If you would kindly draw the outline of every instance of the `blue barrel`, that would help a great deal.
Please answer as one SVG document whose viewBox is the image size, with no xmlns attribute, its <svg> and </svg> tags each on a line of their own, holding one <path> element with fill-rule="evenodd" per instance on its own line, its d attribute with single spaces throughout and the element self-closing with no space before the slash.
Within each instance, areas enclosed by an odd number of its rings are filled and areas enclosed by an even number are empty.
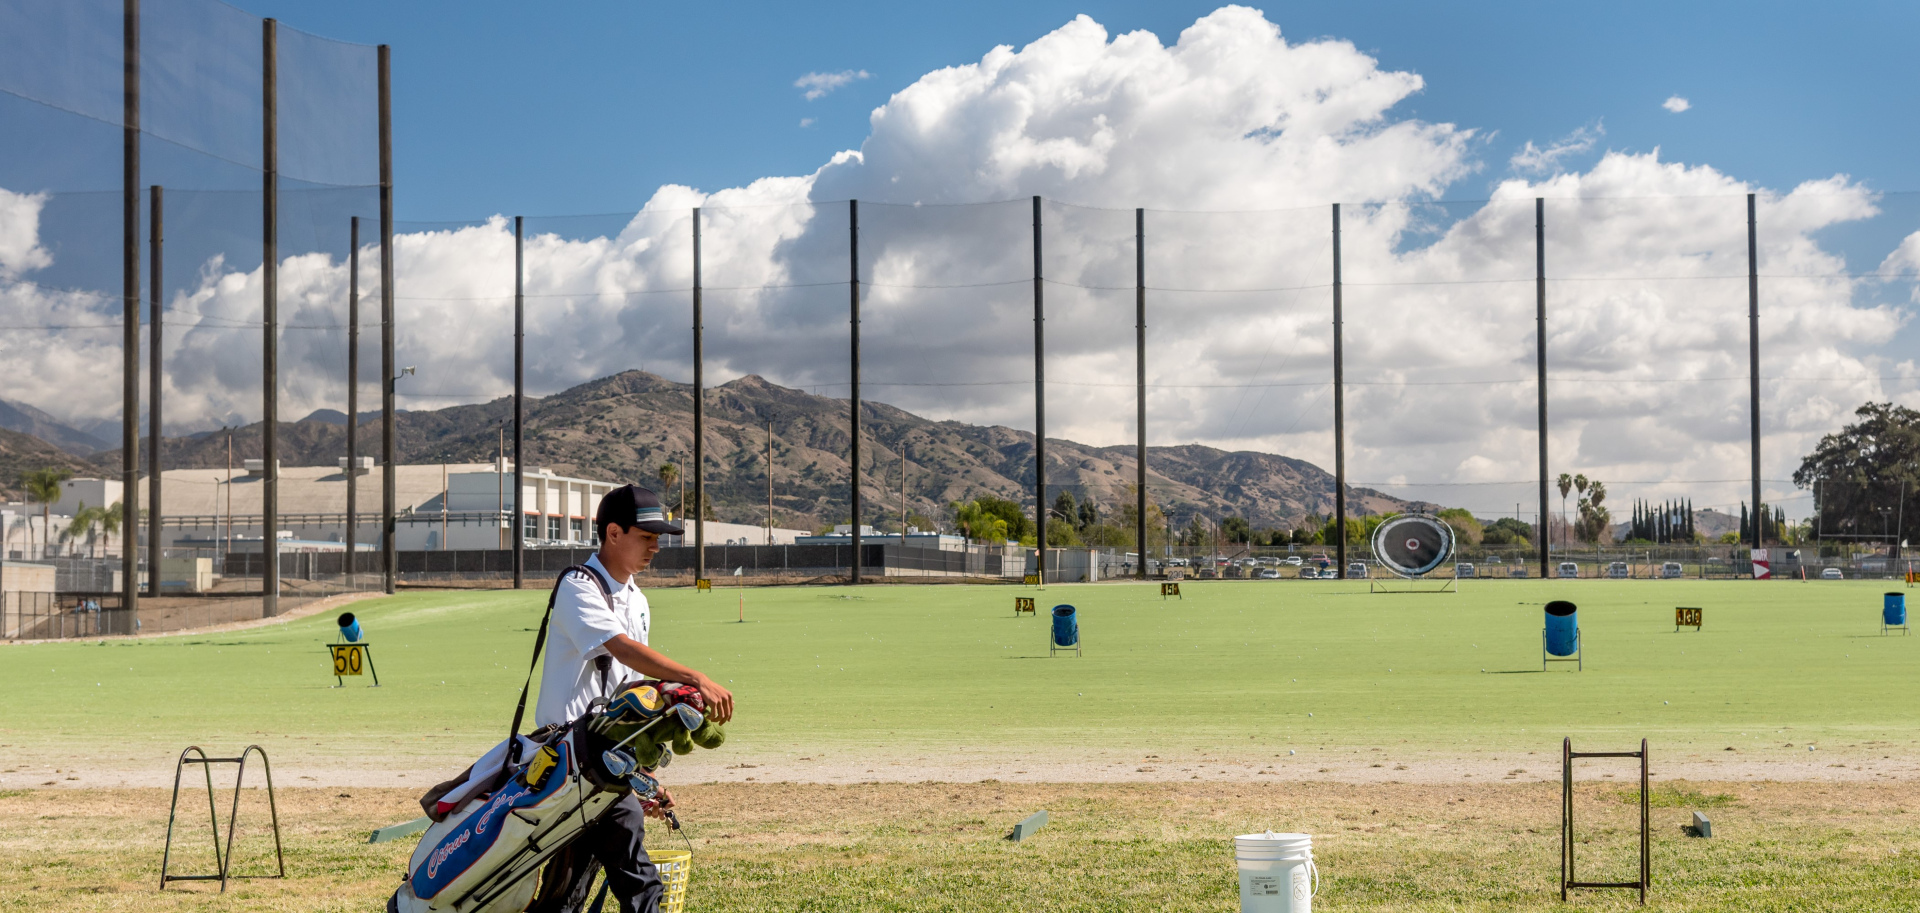
<svg viewBox="0 0 1920 913">
<path fill-rule="evenodd" d="M 1906 622 L 1906 610 L 1904 598 L 1904 594 L 1900 592 L 1889 592 L 1884 594 L 1883 615 L 1884 624 L 1888 626 L 1904 626 Z"/>
<path fill-rule="evenodd" d="M 1078 636 L 1076 610 L 1072 605 L 1058 605 L 1052 609 L 1052 636 L 1054 645 L 1060 647 L 1072 647 L 1077 644 Z"/>
<path fill-rule="evenodd" d="M 340 614 L 337 621 L 344 642 L 351 643 L 359 642 L 362 637 L 362 631 L 356 617 L 350 612 Z"/>
<path fill-rule="evenodd" d="M 1577 606 L 1571 602 L 1561 601 L 1551 601 L 1545 607 L 1545 645 L 1547 652 L 1555 656 L 1567 657 L 1574 654 L 1578 646 Z"/>
</svg>

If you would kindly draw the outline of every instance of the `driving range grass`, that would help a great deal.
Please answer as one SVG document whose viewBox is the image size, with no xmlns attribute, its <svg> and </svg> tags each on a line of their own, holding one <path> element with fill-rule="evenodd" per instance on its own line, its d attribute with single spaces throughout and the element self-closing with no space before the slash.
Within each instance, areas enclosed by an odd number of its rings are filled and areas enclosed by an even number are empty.
<svg viewBox="0 0 1920 913">
<path fill-rule="evenodd" d="M 1315 909 L 1366 911 L 1564 911 L 1558 892 L 1558 784 L 1007 784 L 975 784 L 724 784 L 683 786 L 679 801 L 695 853 L 688 909 L 712 913 L 819 911 L 1152 911 L 1225 913 L 1239 908 L 1230 836 L 1279 826 L 1312 832 L 1323 881 Z M 289 878 L 236 881 L 223 897 L 212 884 L 178 885 L 156 892 L 167 807 L 164 790 L 0 790 L 0 911 L 285 911 L 377 911 L 397 883 L 413 841 L 366 844 L 368 830 L 415 813 L 410 790 L 306 788 L 279 793 Z M 1653 814 L 1651 904 L 1674 911 L 1792 910 L 1872 913 L 1920 907 L 1920 810 L 1908 784 L 1665 784 L 1660 795 L 1704 798 L 1716 829 L 1711 841 L 1683 836 L 1687 801 L 1658 803 Z M 1633 878 L 1638 806 L 1612 784 L 1589 783 L 1577 794 L 1580 874 L 1586 878 Z M 240 872 L 267 872 L 272 850 L 263 798 L 250 790 L 235 850 Z M 190 873 L 211 870 L 203 805 L 198 819 L 182 818 L 174 863 Z M 1632 891 L 1577 892 L 1573 910 L 1636 910 Z M 1002 839 L 1013 822 L 1041 807 L 1051 811 L 1051 823 L 1021 844 Z M 650 846 L 687 846 L 653 828 Z"/>
<path fill-rule="evenodd" d="M 1732 747 L 1762 755 L 1873 743 L 1873 753 L 1912 753 L 1920 719 L 1911 691 L 1920 677 L 1920 638 L 1879 635 L 1880 583 L 1658 581 L 1468 582 L 1458 595 L 1370 595 L 1356 582 L 1188 582 L 1185 599 L 1163 600 L 1154 585 L 1112 584 L 1049 587 L 905 586 L 652 591 L 654 644 L 733 687 L 739 703 L 727 752 L 801 754 L 829 749 L 908 753 L 942 749 L 1272 752 L 1386 744 L 1439 755 L 1557 749 L 1562 735 L 1582 746 L 1625 747 L 1647 737 L 1661 752 Z M 20 752 L 164 767 L 183 745 L 267 744 L 277 765 L 405 762 L 454 770 L 503 735 L 528 662 L 545 592 L 415 592 L 353 604 L 367 632 L 383 687 L 363 678 L 336 689 L 324 645 L 336 638 L 332 613 L 252 630 L 168 637 L 0 646 L 0 741 Z M 1578 602 L 1587 664 L 1540 671 L 1541 604 L 1553 597 Z M 1046 606 L 1077 604 L 1085 655 L 1048 657 Z M 1704 607 L 1705 629 L 1673 631 L 1675 605 Z M 1043 617 L 1013 617 L 1014 596 L 1038 595 Z M 38 784 L 0 773 L 0 788 Z M 735 621 L 744 594 L 746 624 Z"/>
<path fill-rule="evenodd" d="M 1364 583 L 1188 582 L 1182 601 L 1134 583 L 1027 588 L 938 586 L 653 591 L 655 644 L 732 684 L 740 703 L 728 746 L 668 772 L 696 845 L 694 910 L 1235 910 L 1230 835 L 1270 828 L 1314 832 L 1326 878 L 1324 909 L 1379 910 L 1557 910 L 1558 742 L 1619 749 L 1649 737 L 1655 753 L 1654 899 L 1671 910 L 1886 910 L 1920 905 L 1920 814 L 1913 781 L 1671 783 L 1660 762 L 1690 749 L 1803 762 L 1810 741 L 1842 757 L 1913 758 L 1917 639 L 1879 636 L 1880 584 L 1661 581 L 1469 582 L 1460 595 L 1367 595 Z M 456 770 L 501 735 L 517 694 L 545 593 L 416 592 L 354 604 L 372 643 L 383 686 L 331 688 L 332 613 L 251 630 L 128 640 L 0 646 L 0 748 L 0 911 L 131 910 L 376 910 L 402 871 L 412 841 L 367 846 L 367 831 L 415 816 L 414 789 L 300 788 L 301 767 Z M 189 742 L 224 751 L 252 741 L 269 746 L 278 774 L 291 880 L 242 882 L 220 900 L 203 884 L 154 893 L 167 806 L 164 789 L 117 789 L 97 767 L 164 771 Z M 709 783 L 713 766 L 821 752 L 859 756 L 970 751 L 1007 756 L 1124 750 L 1160 783 Z M 1308 758 L 1335 750 L 1371 757 L 1524 758 L 1503 782 L 1328 782 Z M 1628 878 L 1636 810 L 1618 779 L 1595 767 L 1580 788 L 1583 873 Z M 1588 665 L 1539 672 L 1540 605 L 1550 597 L 1579 602 Z M 1079 606 L 1085 655 L 1047 657 L 1045 618 L 1014 618 L 1015 595 Z M 268 846 L 258 792 L 243 802 L 242 860 L 259 861 Z M 1188 769 L 1238 758 L 1270 774 L 1227 782 L 1188 779 Z M 1001 840 L 1013 822 L 1043 807 L 1053 822 L 1025 844 Z M 1679 830 L 1695 807 L 1715 816 L 1713 840 L 1687 839 Z M 1674 605 L 1705 607 L 1705 630 L 1673 632 Z M 1628 909 L 1630 893 L 1584 895 L 1581 908 Z M 181 840 L 203 847 L 206 819 L 196 818 Z"/>
</svg>

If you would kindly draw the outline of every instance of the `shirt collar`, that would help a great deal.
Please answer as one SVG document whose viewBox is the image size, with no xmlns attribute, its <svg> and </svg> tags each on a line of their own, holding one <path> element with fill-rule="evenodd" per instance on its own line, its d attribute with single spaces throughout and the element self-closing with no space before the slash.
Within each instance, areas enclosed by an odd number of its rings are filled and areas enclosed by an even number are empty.
<svg viewBox="0 0 1920 913">
<path fill-rule="evenodd" d="M 631 578 L 624 582 L 616 581 L 610 571 L 600 562 L 597 552 L 586 561 L 586 566 L 592 568 L 609 582 L 619 584 L 618 591 L 623 592 L 634 588 L 634 584 Z"/>
</svg>

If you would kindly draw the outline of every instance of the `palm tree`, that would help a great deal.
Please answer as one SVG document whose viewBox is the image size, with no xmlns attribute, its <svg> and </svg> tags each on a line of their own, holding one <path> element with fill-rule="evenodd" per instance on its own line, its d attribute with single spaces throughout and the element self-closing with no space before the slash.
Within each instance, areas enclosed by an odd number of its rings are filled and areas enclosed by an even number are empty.
<svg viewBox="0 0 1920 913">
<path fill-rule="evenodd" d="M 117 501 L 100 511 L 100 524 L 106 539 L 110 541 L 120 533 L 124 519 L 125 510 L 122 502 Z M 145 514 L 144 508 L 140 513 Z"/>
<path fill-rule="evenodd" d="M 658 472 L 658 476 L 663 485 L 663 491 L 673 488 L 679 476 L 679 468 L 674 462 L 667 462 L 660 465 Z M 674 508 L 676 514 L 682 512 L 680 504 L 676 501 Z"/>
<path fill-rule="evenodd" d="M 98 507 L 89 507 L 83 501 L 78 503 L 69 524 L 60 537 L 62 542 L 76 539 L 83 533 L 87 539 L 89 553 L 91 553 L 95 538 L 94 527 L 102 522 L 103 509 Z"/>
<path fill-rule="evenodd" d="M 1573 485 L 1573 478 L 1570 474 L 1562 472 L 1558 477 L 1557 483 L 1558 490 L 1563 500 L 1562 518 L 1563 524 L 1563 548 L 1565 544 L 1567 508 L 1566 502 Z"/>
<path fill-rule="evenodd" d="M 42 536 L 50 539 L 50 506 L 60 499 L 65 482 L 72 478 L 71 470 L 55 468 L 43 468 L 26 474 L 22 481 L 29 500 L 41 503 L 43 510 Z M 29 547 L 32 551 L 32 531 L 29 523 Z M 42 542 L 42 552 L 49 543 Z"/>
</svg>

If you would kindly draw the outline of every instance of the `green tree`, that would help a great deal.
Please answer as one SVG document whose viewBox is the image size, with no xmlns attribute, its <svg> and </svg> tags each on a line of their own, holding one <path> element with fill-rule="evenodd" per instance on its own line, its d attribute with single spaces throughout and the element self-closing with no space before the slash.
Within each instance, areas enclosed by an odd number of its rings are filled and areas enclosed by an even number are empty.
<svg viewBox="0 0 1920 913">
<path fill-rule="evenodd" d="M 1574 486 L 1574 479 L 1572 475 L 1563 472 L 1557 477 L 1556 484 L 1563 501 L 1561 522 L 1563 529 L 1563 541 L 1567 514 L 1567 499 Z"/>
<path fill-rule="evenodd" d="M 1125 502 L 1121 505 L 1118 526 L 1126 535 L 1126 542 L 1117 544 L 1135 545 L 1138 525 L 1138 487 L 1129 483 Z M 1149 495 L 1147 502 L 1147 548 L 1161 547 L 1167 545 L 1167 519 L 1162 509 Z"/>
<path fill-rule="evenodd" d="M 84 534 L 89 555 L 93 557 L 100 557 L 97 545 L 102 533 L 107 541 L 111 541 L 122 529 L 124 505 L 117 501 L 106 507 L 89 507 L 82 502 L 77 505 L 76 512 L 63 536 L 63 541 Z"/>
<path fill-rule="evenodd" d="M 680 473 L 678 465 L 672 462 L 665 462 L 658 467 L 658 476 L 663 486 L 662 492 L 663 498 L 671 494 L 673 498 L 672 510 L 677 517 L 683 509 L 676 488 Z"/>
<path fill-rule="evenodd" d="M 1053 525 L 1051 521 L 1059 520 L 1071 524 L 1076 523 L 1078 518 L 1078 505 L 1071 492 L 1063 490 L 1057 495 L 1049 512 L 1049 526 Z"/>
<path fill-rule="evenodd" d="M 1251 541 L 1253 530 L 1248 520 L 1235 516 L 1228 516 L 1221 521 L 1221 530 L 1223 538 L 1228 542 L 1237 543 L 1247 543 Z"/>
<path fill-rule="evenodd" d="M 1533 527 L 1514 518 L 1502 517 L 1484 527 L 1480 544 L 1489 546 L 1502 545 L 1523 545 L 1533 543 Z"/>
<path fill-rule="evenodd" d="M 965 537 L 991 542 L 1005 542 L 1010 541 L 1029 542 L 1033 532 L 1033 525 L 1018 503 L 985 495 L 966 502 L 954 502 L 950 507 L 954 512 L 955 522 Z"/>
<path fill-rule="evenodd" d="M 1090 498 L 1079 505 L 1076 521 L 1076 528 L 1083 530 L 1100 522 L 1097 504 Z"/>
<path fill-rule="evenodd" d="M 1888 402 L 1867 402 L 1855 411 L 1856 421 L 1836 433 L 1824 436 L 1792 476 L 1796 486 L 1814 492 L 1817 528 L 1821 533 L 1844 537 L 1880 534 L 1883 524 L 1878 514 L 1881 508 L 1904 511 L 1902 500 L 1920 498 L 1920 412 Z"/>
<path fill-rule="evenodd" d="M 96 528 L 100 523 L 104 508 L 90 507 L 83 501 L 76 503 L 75 511 L 66 528 L 60 535 L 60 540 L 63 545 L 71 541 L 77 540 L 84 536 L 87 542 L 89 554 L 92 554 Z"/>
<path fill-rule="evenodd" d="M 30 501 L 37 502 L 42 506 L 43 520 L 41 529 L 43 537 L 50 537 L 50 506 L 60 499 L 65 482 L 73 478 L 70 470 L 55 468 L 45 468 L 28 472 L 21 481 Z M 42 541 L 41 546 L 42 552 L 50 546 L 50 542 Z M 33 547 L 30 527 L 29 534 L 29 548 Z"/>
<path fill-rule="evenodd" d="M 1363 545 L 1368 542 L 1376 528 L 1382 523 L 1400 514 L 1392 513 L 1350 517 L 1346 525 L 1347 545 Z M 1321 532 L 1321 543 L 1332 545 L 1338 542 L 1338 534 L 1335 521 L 1329 518 Z"/>
<path fill-rule="evenodd" d="M 1436 517 L 1447 523 L 1454 531 L 1461 544 L 1474 545 L 1482 542 L 1484 533 L 1482 524 L 1473 515 L 1470 510 L 1462 508 L 1451 508 L 1438 511 Z"/>
<path fill-rule="evenodd" d="M 1583 492 L 1578 504 L 1578 520 L 1575 527 L 1575 533 L 1584 543 L 1595 544 L 1607 537 L 1611 521 L 1610 511 L 1604 505 L 1606 490 L 1604 484 L 1598 481 L 1588 481 L 1583 475 L 1576 478 L 1575 485 Z"/>
</svg>

